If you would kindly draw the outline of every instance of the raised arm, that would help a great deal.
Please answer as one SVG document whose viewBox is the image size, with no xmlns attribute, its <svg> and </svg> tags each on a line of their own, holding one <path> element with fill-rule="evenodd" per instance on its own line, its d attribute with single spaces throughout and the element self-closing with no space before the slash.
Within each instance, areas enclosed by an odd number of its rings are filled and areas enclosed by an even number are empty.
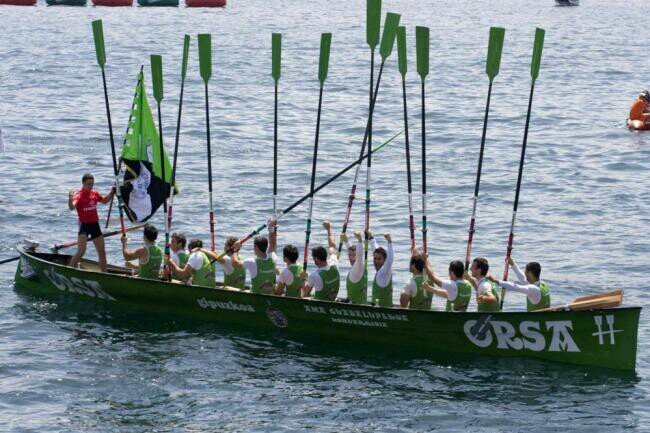
<svg viewBox="0 0 650 433">
<path fill-rule="evenodd" d="M 384 263 L 377 273 L 377 281 L 386 281 L 386 285 L 389 280 L 392 272 L 392 267 L 394 254 L 391 236 L 387 232 L 384 236 L 387 242 L 387 247 L 386 251 L 387 255 Z"/>
<path fill-rule="evenodd" d="M 337 248 L 334 236 L 331 230 L 331 226 L 330 222 L 326 220 L 327 221 L 323 221 L 323 226 L 325 229 L 327 233 L 328 247 L 328 256 L 333 254 L 336 255 L 337 253 Z"/>
<path fill-rule="evenodd" d="M 136 259 L 144 259 L 144 255 L 148 252 L 143 246 L 133 251 L 128 250 L 128 239 L 125 235 L 121 238 L 122 246 L 122 251 L 124 259 L 128 261 Z"/>
<path fill-rule="evenodd" d="M 432 268 L 428 258 L 428 255 L 424 255 L 425 267 L 425 272 L 430 281 L 439 286 L 442 286 L 442 279 L 439 278 L 435 273 Z"/>
<path fill-rule="evenodd" d="M 269 234 L 269 249 L 268 247 L 269 254 L 276 252 L 277 244 L 277 219 L 272 218 L 268 220 L 267 226 Z"/>
<path fill-rule="evenodd" d="M 109 193 L 101 198 L 100 201 L 102 204 L 106 204 L 110 202 L 113 198 L 116 190 L 114 186 Z"/>
<path fill-rule="evenodd" d="M 523 283 L 527 283 L 527 280 L 525 275 L 517 265 L 515 261 L 510 257 L 509 259 L 509 263 L 511 267 L 517 278 L 517 281 Z"/>
<path fill-rule="evenodd" d="M 73 202 L 73 198 L 75 193 L 74 189 L 69 191 L 68 200 L 68 206 L 70 210 L 74 210 L 76 206 L 76 203 Z"/>
</svg>

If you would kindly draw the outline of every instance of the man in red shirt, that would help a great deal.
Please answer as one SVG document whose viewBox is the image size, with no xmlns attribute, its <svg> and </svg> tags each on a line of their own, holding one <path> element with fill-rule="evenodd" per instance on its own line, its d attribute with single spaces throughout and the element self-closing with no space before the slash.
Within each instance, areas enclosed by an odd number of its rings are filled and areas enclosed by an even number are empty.
<svg viewBox="0 0 650 433">
<path fill-rule="evenodd" d="M 97 202 L 105 204 L 110 202 L 113 198 L 115 192 L 114 188 L 108 195 L 103 196 L 93 189 L 94 181 L 94 176 L 89 173 L 83 175 L 82 180 L 82 189 L 78 191 L 72 190 L 69 193 L 69 201 L 68 203 L 70 210 L 76 209 L 79 217 L 78 246 L 78 250 L 71 260 L 68 266 L 76 267 L 85 253 L 88 239 L 92 240 L 96 248 L 99 260 L 101 271 L 106 273 L 107 265 L 104 240 L 99 223 L 99 217 L 97 211 Z"/>
</svg>

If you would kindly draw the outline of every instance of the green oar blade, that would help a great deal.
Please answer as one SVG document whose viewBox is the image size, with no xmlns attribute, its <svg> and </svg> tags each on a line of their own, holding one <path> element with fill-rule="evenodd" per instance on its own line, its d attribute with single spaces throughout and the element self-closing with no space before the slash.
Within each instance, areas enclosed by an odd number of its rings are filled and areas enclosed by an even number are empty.
<svg viewBox="0 0 650 433">
<path fill-rule="evenodd" d="M 103 29 L 103 25 L 101 20 L 97 20 L 92 22 L 92 26 L 97 60 L 100 67 L 103 68 L 105 64 L 106 60 L 104 42 Z"/>
<path fill-rule="evenodd" d="M 212 66 L 211 34 L 199 34 L 197 39 L 198 39 L 199 54 L 200 70 L 200 74 L 206 85 L 211 77 Z"/>
<path fill-rule="evenodd" d="M 406 40 L 406 31 L 405 27 L 401 26 L 397 28 L 397 37 L 398 59 L 398 63 L 399 71 L 404 79 L 407 72 L 407 63 Z"/>
<path fill-rule="evenodd" d="M 281 75 L 281 47 L 282 35 L 279 33 L 272 33 L 272 76 L 276 84 L 279 80 Z"/>
<path fill-rule="evenodd" d="M 183 80 L 185 79 L 187 70 L 188 56 L 189 56 L 190 36 L 185 34 L 184 39 L 183 52 L 182 63 L 182 67 L 181 76 Z"/>
<path fill-rule="evenodd" d="M 392 51 L 395 40 L 397 29 L 401 16 L 401 15 L 388 12 L 386 16 L 384 24 L 384 28 L 380 45 L 380 49 L 379 51 L 383 61 L 385 61 L 390 55 Z"/>
<path fill-rule="evenodd" d="M 486 72 L 491 82 L 496 77 L 499 71 L 501 58 L 504 39 L 505 29 L 497 27 L 491 27 L 489 37 L 488 50 L 486 66 Z"/>
<path fill-rule="evenodd" d="M 151 65 L 152 82 L 153 90 L 154 97 L 159 105 L 163 98 L 163 86 L 162 63 L 162 57 L 159 55 L 151 55 L 150 59 Z"/>
<path fill-rule="evenodd" d="M 416 51 L 417 71 L 423 81 L 429 73 L 429 28 L 427 27 L 418 26 L 416 29 Z"/>
<path fill-rule="evenodd" d="M 380 29 L 381 17 L 381 0 L 367 0 L 367 42 L 373 52 L 379 42 Z"/>
<path fill-rule="evenodd" d="M 332 33 L 323 33 L 321 36 L 320 50 L 319 73 L 319 79 L 322 87 L 327 77 L 328 71 L 330 51 Z"/>
<path fill-rule="evenodd" d="M 538 78 L 539 72 L 540 67 L 545 34 L 545 30 L 540 28 L 536 28 L 535 37 L 534 47 L 531 65 L 531 75 L 533 82 Z"/>
</svg>

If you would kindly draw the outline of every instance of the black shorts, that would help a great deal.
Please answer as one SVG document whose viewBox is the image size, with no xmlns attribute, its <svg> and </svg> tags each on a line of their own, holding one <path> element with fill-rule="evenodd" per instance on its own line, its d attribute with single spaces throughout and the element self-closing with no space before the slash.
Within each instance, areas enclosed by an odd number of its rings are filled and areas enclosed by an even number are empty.
<svg viewBox="0 0 650 433">
<path fill-rule="evenodd" d="M 78 235 L 87 234 L 89 240 L 93 240 L 96 238 L 103 236 L 101 230 L 100 226 L 98 222 L 94 223 L 80 223 Z"/>
</svg>

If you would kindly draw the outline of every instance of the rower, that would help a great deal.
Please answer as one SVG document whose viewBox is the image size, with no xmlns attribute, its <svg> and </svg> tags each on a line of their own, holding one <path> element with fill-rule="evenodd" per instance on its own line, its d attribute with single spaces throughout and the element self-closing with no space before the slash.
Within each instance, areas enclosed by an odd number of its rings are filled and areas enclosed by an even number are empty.
<svg viewBox="0 0 650 433">
<path fill-rule="evenodd" d="M 275 246 L 277 242 L 277 234 L 275 230 L 277 223 L 273 218 L 267 224 L 267 228 L 269 232 L 269 239 L 262 235 L 255 237 L 253 247 L 255 258 L 249 258 L 242 261 L 235 255 L 232 256 L 232 263 L 234 268 L 244 268 L 250 276 L 251 282 L 251 292 L 259 294 L 274 294 L 274 289 L 276 276 L 275 272 L 276 268 L 276 264 Z M 239 250 L 242 243 L 240 239 L 233 244 L 234 250 Z M 270 250 L 269 254 L 266 253 Z"/>
<path fill-rule="evenodd" d="M 375 239 L 370 231 L 368 231 L 368 238 L 370 242 L 370 250 L 373 251 L 373 262 L 376 272 L 373 282 L 372 291 L 372 300 L 374 304 L 383 307 L 393 307 L 392 297 L 393 293 L 392 274 L 393 252 L 392 240 L 390 234 L 387 233 L 383 235 L 387 242 L 387 248 L 379 247 Z"/>
<path fill-rule="evenodd" d="M 293 244 L 288 244 L 283 249 L 283 260 L 286 266 L 280 273 L 276 287 L 275 294 L 280 296 L 297 297 L 301 297 L 301 288 L 303 283 L 300 277 L 303 270 L 302 265 L 297 263 L 299 256 L 298 250 Z"/>
<path fill-rule="evenodd" d="M 413 250 L 409 265 L 409 270 L 412 275 L 408 283 L 405 287 L 400 297 L 400 304 L 402 308 L 416 309 L 421 310 L 431 310 L 432 296 L 423 287 L 425 262 L 423 257 L 415 250 Z"/>
<path fill-rule="evenodd" d="M 115 191 L 114 187 L 105 197 L 93 189 L 94 183 L 94 176 L 89 173 L 83 175 L 82 180 L 82 188 L 78 191 L 70 190 L 68 204 L 70 210 L 76 209 L 79 218 L 78 241 L 77 251 L 70 261 L 69 266 L 73 267 L 77 267 L 86 250 L 86 245 L 88 240 L 92 240 L 97 251 L 101 272 L 106 272 L 107 268 L 107 264 L 104 239 L 99 223 L 99 217 L 97 211 L 97 203 L 105 204 L 110 202 L 113 198 Z"/>
<path fill-rule="evenodd" d="M 304 282 L 302 288 L 302 297 L 309 297 L 313 288 L 315 300 L 335 301 L 340 287 L 340 273 L 338 268 L 337 251 L 333 235 L 331 231 L 331 226 L 328 221 L 324 221 L 323 226 L 327 232 L 328 248 L 322 246 L 318 246 L 311 249 L 312 257 L 317 269 L 311 272 L 308 277 L 306 271 L 302 271 L 301 278 Z"/>
<path fill-rule="evenodd" d="M 511 282 L 498 280 L 491 276 L 486 277 L 490 280 L 496 283 L 501 287 L 507 290 L 525 294 L 527 297 L 527 311 L 531 312 L 541 309 L 550 307 L 550 289 L 547 283 L 540 280 L 541 270 L 541 265 L 537 262 L 529 262 L 525 268 L 525 273 L 521 271 L 513 259 L 509 258 L 509 264 L 517 278 L 517 282 Z"/>
<path fill-rule="evenodd" d="M 183 233 L 178 232 L 174 232 L 171 236 L 170 243 L 171 259 L 178 267 L 183 268 L 186 264 L 189 258 L 190 254 L 186 249 L 187 240 Z M 172 272 L 172 278 L 179 280 L 182 279 L 174 272 Z"/>
<path fill-rule="evenodd" d="M 191 276 L 191 284 L 195 286 L 203 286 L 213 288 L 215 287 L 215 270 L 211 262 L 209 253 L 214 254 L 210 251 L 204 250 L 202 241 L 198 239 L 192 239 L 189 243 L 188 248 L 191 252 L 186 264 L 181 268 L 173 261 L 166 257 L 164 262 L 171 267 L 173 272 L 183 280 L 188 280 Z"/>
<path fill-rule="evenodd" d="M 346 234 L 342 233 L 340 237 L 341 241 L 345 243 L 351 268 L 346 277 L 346 288 L 349 301 L 353 304 L 367 304 L 367 269 L 365 265 L 363 250 L 362 236 L 359 231 L 355 231 L 354 236 L 357 240 L 356 245 L 350 245 Z"/>
<path fill-rule="evenodd" d="M 429 280 L 422 284 L 425 290 L 439 296 L 447 299 L 446 307 L 446 311 L 466 311 L 471 298 L 472 287 L 469 282 L 463 279 L 464 270 L 464 266 L 462 262 L 458 260 L 450 262 L 448 271 L 449 273 L 449 280 L 443 280 L 435 274 L 428 260 L 425 255 L 425 270 Z M 435 287 L 429 284 L 430 281 L 439 287 Z"/>
<path fill-rule="evenodd" d="M 628 126 L 635 129 L 645 129 L 650 127 L 650 93 L 646 90 L 639 94 L 638 98 L 632 104 L 629 115 Z"/>
<path fill-rule="evenodd" d="M 221 264 L 224 274 L 224 285 L 230 287 L 241 289 L 245 289 L 246 269 L 242 267 L 234 267 L 233 263 L 234 263 L 233 257 L 236 257 L 237 261 L 241 262 L 241 258 L 239 256 L 239 251 L 241 247 L 241 244 L 236 245 L 238 238 L 230 236 L 226 239 L 224 247 L 226 254 L 221 257 L 214 254 L 209 254 L 212 258 Z"/>
<path fill-rule="evenodd" d="M 122 253 L 125 260 L 127 261 L 138 259 L 138 277 L 150 279 L 159 279 L 160 275 L 160 268 L 163 261 L 163 252 L 161 248 L 156 245 L 156 241 L 158 234 L 156 227 L 151 224 L 145 224 L 143 232 L 144 245 L 132 251 L 128 250 L 128 239 L 125 235 L 121 238 L 122 246 Z"/>
<path fill-rule="evenodd" d="M 473 260 L 470 269 L 471 274 L 465 273 L 464 278 L 469 281 L 476 291 L 477 307 L 477 312 L 497 312 L 500 308 L 499 295 L 497 289 L 497 284 L 487 279 L 489 268 L 489 264 L 486 258 L 478 257 Z"/>
</svg>

